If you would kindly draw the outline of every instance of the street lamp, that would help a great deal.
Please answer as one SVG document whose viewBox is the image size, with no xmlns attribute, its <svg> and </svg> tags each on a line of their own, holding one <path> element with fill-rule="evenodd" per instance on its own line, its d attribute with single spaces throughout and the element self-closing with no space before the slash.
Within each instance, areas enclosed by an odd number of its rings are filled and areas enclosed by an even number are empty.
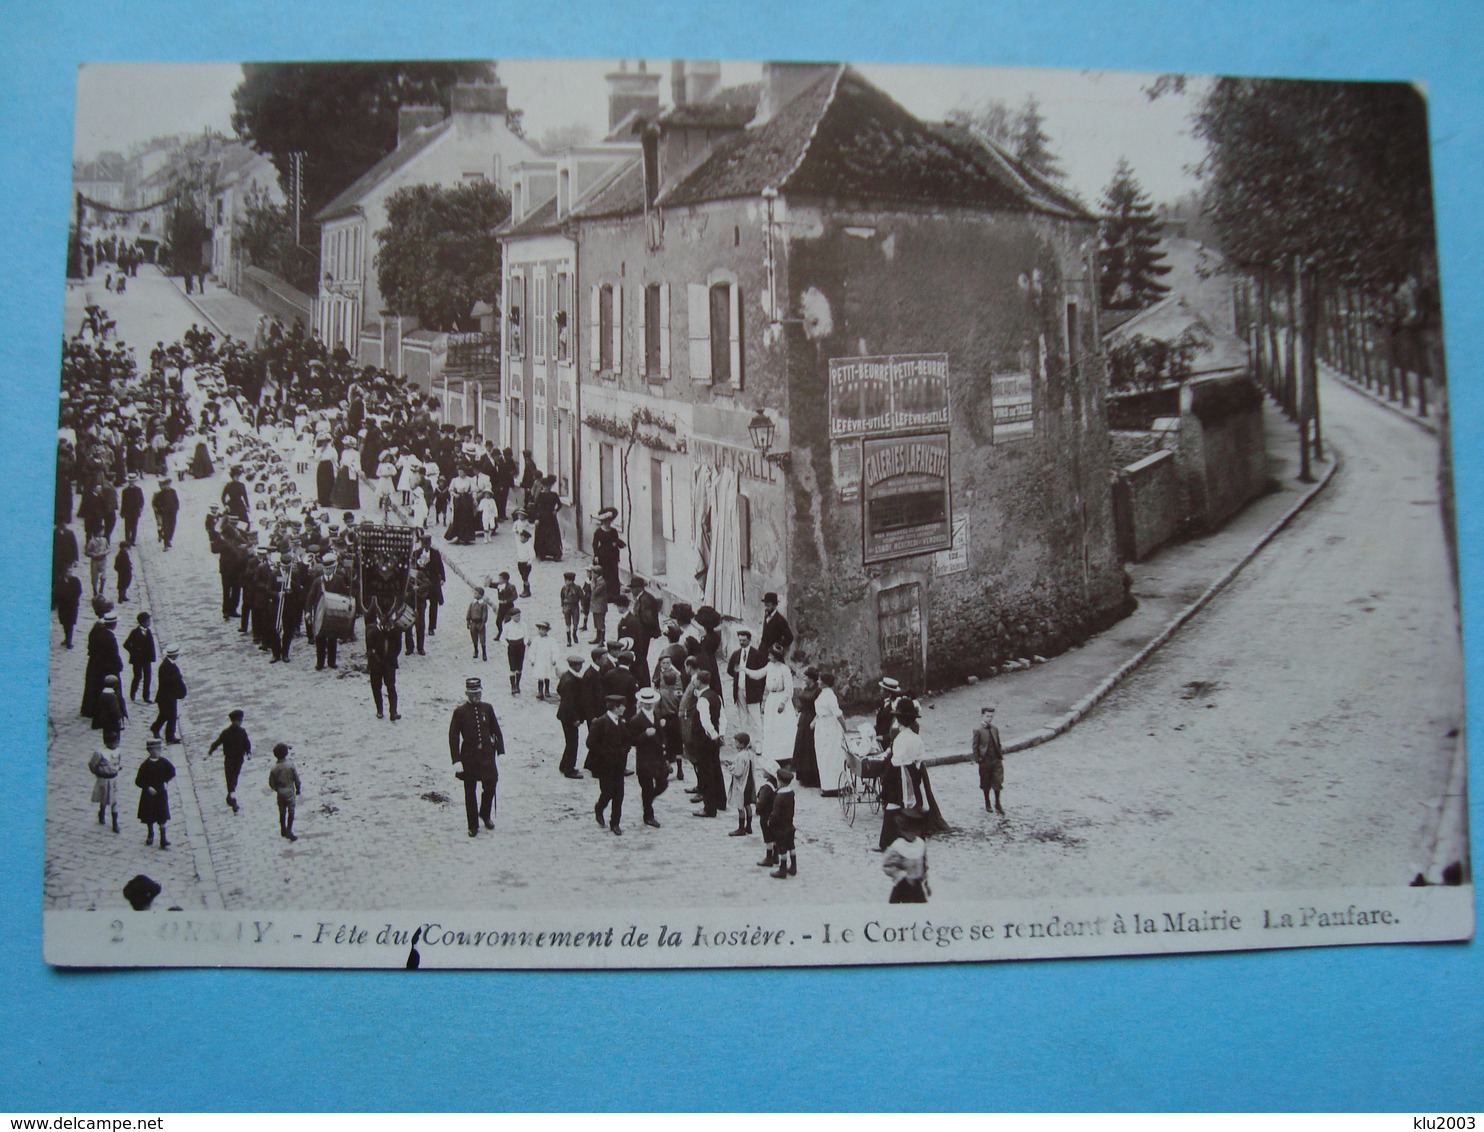
<svg viewBox="0 0 1484 1132">
<path fill-rule="evenodd" d="M 786 468 L 790 459 L 790 452 L 773 452 L 772 448 L 776 435 L 776 425 L 770 417 L 759 409 L 749 423 L 748 430 L 753 447 L 760 453 L 767 462 Z"/>
</svg>

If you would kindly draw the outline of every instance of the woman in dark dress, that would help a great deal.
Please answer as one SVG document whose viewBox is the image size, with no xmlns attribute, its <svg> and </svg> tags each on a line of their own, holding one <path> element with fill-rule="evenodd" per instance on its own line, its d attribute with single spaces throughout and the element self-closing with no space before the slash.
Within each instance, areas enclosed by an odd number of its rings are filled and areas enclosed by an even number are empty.
<svg viewBox="0 0 1484 1132">
<path fill-rule="evenodd" d="M 190 467 L 191 475 L 197 479 L 209 478 L 214 472 L 214 468 L 205 439 L 197 441 Z"/>
<path fill-rule="evenodd" d="M 445 537 L 449 542 L 461 545 L 472 545 L 479 530 L 474 498 L 474 478 L 469 468 L 460 468 L 458 474 L 450 485 L 452 518 Z"/>
<path fill-rule="evenodd" d="M 175 778 L 176 771 L 173 765 L 161 755 L 163 740 L 152 738 L 146 741 L 148 756 L 136 772 L 136 785 L 141 791 L 137 814 L 138 820 L 147 825 L 147 844 L 154 844 L 154 825 L 160 826 L 160 849 L 169 848 L 165 828 L 171 817 L 166 784 Z"/>
<path fill-rule="evenodd" d="M 599 527 L 594 530 L 592 540 L 592 557 L 606 581 L 610 597 L 621 592 L 619 575 L 620 551 L 627 545 L 613 524 L 618 512 L 611 506 L 598 511 Z"/>
<path fill-rule="evenodd" d="M 543 480 L 535 502 L 534 553 L 538 559 L 548 561 L 560 561 L 563 556 L 563 544 L 557 516 L 561 506 L 560 498 L 555 489 L 555 476 L 548 475 Z"/>
<path fill-rule="evenodd" d="M 325 508 L 331 508 L 336 478 L 336 462 L 333 446 L 327 445 L 322 448 L 316 468 L 316 483 L 318 506 Z"/>
<path fill-rule="evenodd" d="M 815 702 L 821 691 L 818 668 L 811 666 L 805 669 L 805 684 L 798 695 L 798 721 L 793 753 L 793 764 L 797 782 L 804 786 L 817 787 L 821 785 L 815 754 L 813 728 L 815 717 Z"/>
</svg>

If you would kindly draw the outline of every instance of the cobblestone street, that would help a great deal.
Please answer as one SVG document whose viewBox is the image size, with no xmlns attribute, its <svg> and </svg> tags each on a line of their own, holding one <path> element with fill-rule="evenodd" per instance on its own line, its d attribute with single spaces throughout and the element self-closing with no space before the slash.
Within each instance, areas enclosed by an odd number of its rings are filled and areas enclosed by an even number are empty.
<svg viewBox="0 0 1484 1132">
<path fill-rule="evenodd" d="M 401 658 L 401 721 L 376 720 L 359 643 L 341 648 L 339 670 L 318 672 L 301 638 L 286 665 L 275 665 L 220 615 L 217 570 L 201 522 L 226 477 L 222 466 L 211 479 L 181 483 L 181 532 L 170 553 L 146 537 L 136 559 L 144 584 L 121 612 L 121 636 L 140 607 L 152 610 L 160 643 L 178 644 L 190 695 L 182 707 L 184 746 L 168 749 L 178 768 L 171 851 L 145 848 L 128 787 L 126 831 L 118 837 L 96 825 L 83 764 L 96 737 L 74 715 L 84 654 L 62 650 L 53 629 L 46 905 L 55 908 L 122 908 L 121 884 L 139 870 L 160 879 L 171 906 L 240 909 L 494 909 L 775 906 L 884 901 L 887 886 L 874 849 L 880 821 L 863 808 L 852 828 L 833 799 L 799 790 L 799 877 L 780 883 L 758 867 L 760 837 L 731 838 L 732 816 L 696 821 L 678 783 L 656 802 L 660 830 L 641 824 L 636 782 L 630 777 L 622 838 L 594 825 L 595 783 L 558 774 L 561 736 L 552 705 L 509 694 L 503 649 L 493 646 L 489 662 L 471 662 L 462 617 L 474 582 L 515 565 L 509 533 L 468 548 L 441 544 L 449 570 L 445 604 L 426 655 Z M 1458 736 L 1457 641 L 1429 464 L 1437 455 L 1430 437 L 1332 383 L 1331 431 L 1351 460 L 1338 488 L 1326 493 L 1210 608 L 1069 735 L 1009 758 L 1006 818 L 983 813 L 972 764 L 935 767 L 935 786 L 954 831 L 933 842 L 934 899 L 1403 883 L 1425 862 Z M 1164 581 L 1183 604 L 1223 562 L 1220 538 L 1190 543 L 1139 569 L 1142 613 L 1059 662 L 937 697 L 924 727 L 931 753 L 953 752 L 978 704 L 990 697 L 1031 718 L 1005 719 L 1011 733 L 1073 700 L 1156 631 Z M 447 721 L 469 674 L 480 674 L 506 734 L 495 832 L 469 840 L 446 742 Z M 125 342 L 171 341 L 200 316 L 174 284 L 147 268 L 125 297 L 103 296 Z M 292 742 L 304 787 L 293 845 L 278 838 L 267 772 L 276 741 Z M 220 760 L 204 752 L 237 706 L 254 741 L 235 815 L 226 805 Z M 559 621 L 561 571 L 579 564 L 570 546 L 565 564 L 537 563 L 525 622 Z M 1293 506 L 1278 492 L 1232 526 L 1227 543 L 1246 545 L 1271 509 Z M 1361 550 L 1346 569 L 1354 593 L 1339 594 L 1311 556 Z M 124 744 L 130 784 L 151 712 L 138 704 Z M 1355 634 L 1345 668 L 1333 664 L 1335 634 Z M 1411 470 L 1401 475 L 1370 451 L 1390 451 Z M 69 293 L 68 324 L 80 317 L 82 291 Z M 1297 829 L 1285 816 L 1298 804 L 1306 818 Z M 1357 604 L 1392 616 L 1357 618 Z"/>
</svg>

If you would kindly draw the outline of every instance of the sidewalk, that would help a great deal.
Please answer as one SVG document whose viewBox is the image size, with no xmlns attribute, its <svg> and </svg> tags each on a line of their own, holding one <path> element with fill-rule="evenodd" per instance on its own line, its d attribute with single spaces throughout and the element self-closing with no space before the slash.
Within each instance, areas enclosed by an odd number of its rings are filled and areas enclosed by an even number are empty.
<svg viewBox="0 0 1484 1132">
<path fill-rule="evenodd" d="M 258 320 L 265 312 L 250 301 L 219 284 L 209 283 L 206 293 L 185 293 L 183 286 L 176 277 L 167 277 L 171 283 L 219 335 L 228 335 L 251 344 L 256 334 Z"/>
<path fill-rule="evenodd" d="M 1257 498 L 1218 532 L 1167 546 L 1146 562 L 1127 564 L 1138 608 L 1129 616 L 1081 646 L 1043 664 L 923 699 L 922 736 L 932 765 L 969 760 L 967 748 L 982 705 L 994 703 L 1007 753 L 1045 743 L 1071 728 L 1226 585 L 1329 481 L 1337 467 L 1337 454 L 1327 449 L 1328 461 L 1318 464 L 1312 485 L 1298 482 L 1299 458 L 1296 429 L 1272 402 L 1264 401 L 1264 418 L 1270 473 L 1279 489 Z M 871 725 L 874 717 L 852 716 L 846 726 Z"/>
<path fill-rule="evenodd" d="M 1442 403 L 1447 391 L 1434 388 L 1429 398 L 1430 413 L 1426 416 L 1419 415 L 1414 399 L 1405 407 L 1398 402 L 1389 399 L 1321 359 L 1318 364 L 1321 376 L 1340 382 L 1366 398 L 1411 422 L 1427 432 L 1438 435 Z"/>
</svg>

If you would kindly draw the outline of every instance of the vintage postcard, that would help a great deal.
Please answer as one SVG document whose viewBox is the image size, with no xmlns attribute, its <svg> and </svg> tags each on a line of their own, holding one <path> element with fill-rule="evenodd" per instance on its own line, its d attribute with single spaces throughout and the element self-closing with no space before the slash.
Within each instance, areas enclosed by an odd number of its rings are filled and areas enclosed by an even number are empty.
<svg viewBox="0 0 1484 1132">
<path fill-rule="evenodd" d="M 96 64 L 79 71 L 57 441 L 44 896 L 44 957 L 54 965 L 583 968 L 906 963 L 1468 939 L 1473 931 L 1448 414 L 1425 101 L 1413 85 L 800 62 L 506 59 L 368 63 Z"/>
</svg>

